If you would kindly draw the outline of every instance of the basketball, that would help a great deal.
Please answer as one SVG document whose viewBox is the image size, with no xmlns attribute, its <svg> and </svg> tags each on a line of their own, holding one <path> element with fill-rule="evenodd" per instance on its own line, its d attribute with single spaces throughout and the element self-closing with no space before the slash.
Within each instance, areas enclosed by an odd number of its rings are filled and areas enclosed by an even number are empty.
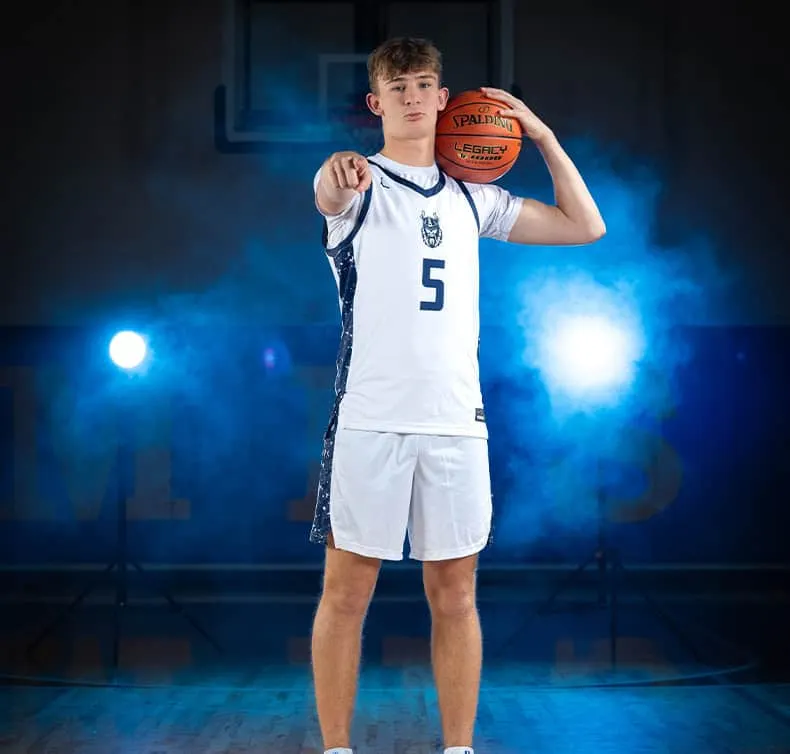
<svg viewBox="0 0 790 754">
<path fill-rule="evenodd" d="M 505 175 L 513 166 L 520 153 L 522 144 L 522 130 L 519 122 L 512 118 L 500 116 L 498 110 L 509 109 L 506 104 L 490 98 L 477 91 L 468 91 L 458 94 L 449 101 L 445 110 L 439 113 L 436 130 L 435 153 L 437 163 L 444 172 L 457 180 L 475 183 L 491 183 Z"/>
</svg>

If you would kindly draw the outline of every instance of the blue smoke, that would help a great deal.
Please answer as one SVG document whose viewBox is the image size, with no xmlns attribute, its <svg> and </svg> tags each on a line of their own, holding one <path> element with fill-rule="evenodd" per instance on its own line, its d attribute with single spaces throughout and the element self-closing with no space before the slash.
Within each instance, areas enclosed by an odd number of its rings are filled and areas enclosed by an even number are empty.
<svg viewBox="0 0 790 754">
<path fill-rule="evenodd" d="M 598 203 L 607 224 L 607 236 L 595 245 L 569 248 L 514 247 L 484 240 L 481 250 L 481 323 L 498 323 L 484 332 L 481 369 L 491 420 L 492 471 L 495 477 L 496 545 L 498 551 L 567 553 L 575 537 L 593 536 L 599 488 L 618 499 L 636 499 L 645 492 L 645 469 L 660 446 L 660 423 L 676 404 L 676 375 L 693 355 L 682 327 L 712 323 L 723 317 L 729 280 L 718 265 L 710 244 L 698 238 L 679 248 L 664 248 L 656 241 L 660 180 L 645 169 L 619 175 L 595 155 L 596 145 L 580 143 L 568 147 Z M 515 193 L 553 201 L 546 169 L 529 154 L 503 183 Z M 608 383 L 588 384 L 595 371 L 608 377 Z M 581 338 L 566 336 L 580 326 L 588 328 Z"/>
<path fill-rule="evenodd" d="M 268 546 L 259 540 L 268 533 L 272 548 L 284 539 L 286 502 L 307 495 L 307 468 L 320 454 L 321 431 L 328 415 L 338 320 L 337 291 L 319 245 L 320 222 L 313 205 L 312 178 L 325 156 L 310 149 L 251 156 L 203 155 L 192 164 L 167 158 L 179 145 L 163 145 L 164 159 L 150 158 L 131 194 L 139 203 L 119 258 L 124 264 L 123 290 L 109 291 L 94 311 L 111 327 L 133 327 L 149 336 L 154 355 L 142 398 L 163 404 L 162 415 L 173 409 L 173 496 L 191 496 L 197 514 L 180 528 L 180 542 L 163 535 L 161 546 L 173 560 L 183 548 L 186 557 L 261 559 Z M 624 427 L 657 425 L 675 403 L 675 375 L 692 356 L 680 326 L 720 320 L 728 283 L 704 234 L 672 249 L 656 242 L 657 207 L 663 187 L 656 173 L 643 169 L 616 170 L 599 144 L 566 143 L 603 211 L 609 233 L 599 244 L 579 248 L 521 248 L 483 240 L 481 247 L 481 369 L 488 416 L 497 521 L 495 539 L 498 551 L 529 552 L 558 535 L 587 534 L 594 518 L 596 485 L 602 482 L 621 496 L 638 495 L 645 482 L 640 465 L 653 450 L 649 439 L 635 443 Z M 558 324 L 568 317 L 601 318 L 627 332 L 636 349 L 626 357 L 630 377 L 604 396 L 574 389 L 556 368 Z M 88 374 L 74 358 L 77 401 L 64 391 L 52 413 L 64 450 L 79 448 L 88 459 L 110 445 L 106 433 L 93 431 L 118 401 L 127 401 L 129 382 L 108 380 L 102 368 Z M 516 193 L 552 201 L 550 178 L 535 151 L 526 144 L 518 164 L 502 183 Z M 263 81 L 285 124 L 304 117 L 304 95 L 271 80 Z M 294 342 L 279 331 L 295 324 L 312 329 L 293 354 Z M 53 298 L 52 311 L 74 309 L 78 301 Z M 143 420 L 153 411 L 146 404 L 138 412 Z M 319 405 L 320 419 L 313 418 L 309 406 Z M 81 466 L 75 461 L 73 476 L 79 483 Z M 353 143 L 337 143 L 336 148 L 355 148 Z M 188 110 L 175 100 L 172 111 Z M 106 361 L 104 341 L 96 347 Z"/>
<path fill-rule="evenodd" d="M 646 484 L 642 468 L 656 450 L 649 434 L 676 403 L 675 376 L 693 355 L 681 326 L 714 322 L 721 318 L 728 282 L 707 242 L 697 239 L 680 248 L 663 248 L 655 239 L 660 180 L 644 170 L 621 175 L 595 155 L 595 144 L 568 145 L 601 208 L 607 224 L 608 236 L 594 245 L 575 248 L 518 247 L 485 240 L 481 245 L 482 376 L 491 436 L 491 460 L 496 499 L 496 553 L 566 552 L 574 538 L 592 534 L 599 484 L 619 498 L 638 498 Z M 174 177 L 156 176 L 153 195 L 168 201 L 188 223 L 192 216 L 212 239 L 224 234 L 226 242 L 224 269 L 188 291 L 163 291 L 158 298 L 152 328 L 172 328 L 167 345 L 161 348 L 161 379 L 176 386 L 184 402 L 199 407 L 199 430 L 213 443 L 200 453 L 191 436 L 182 438 L 182 457 L 189 460 L 188 485 L 212 491 L 203 505 L 222 508 L 224 499 L 248 500 L 240 518 L 263 515 L 281 523 L 282 505 L 266 514 L 274 499 L 288 500 L 305 494 L 305 468 L 319 453 L 320 431 L 306 419 L 310 390 L 296 373 L 298 360 L 277 332 L 279 325 L 337 323 L 336 290 L 318 243 L 318 222 L 312 203 L 312 178 L 322 156 L 304 154 L 284 177 L 281 161 L 256 156 L 245 165 L 256 183 L 301 198 L 294 213 L 262 218 L 258 229 L 247 214 L 238 228 L 227 230 L 233 209 L 229 200 L 204 201 L 185 185 L 174 191 Z M 611 354 L 622 359 L 627 374 L 601 390 L 579 390 L 579 381 L 559 366 L 570 356 L 559 336 L 567 319 L 603 322 L 624 335 L 629 351 Z M 514 193 L 552 201 L 551 184 L 544 165 L 526 148 L 521 162 L 503 182 Z M 331 368 L 337 333 L 330 328 L 332 343 L 302 347 L 302 356 Z M 305 216 L 315 223 L 315 243 L 304 242 Z M 268 482 L 250 493 L 250 483 L 265 471 Z M 332 375 L 324 376 L 328 409 Z M 633 426 L 643 430 L 636 443 Z"/>
</svg>

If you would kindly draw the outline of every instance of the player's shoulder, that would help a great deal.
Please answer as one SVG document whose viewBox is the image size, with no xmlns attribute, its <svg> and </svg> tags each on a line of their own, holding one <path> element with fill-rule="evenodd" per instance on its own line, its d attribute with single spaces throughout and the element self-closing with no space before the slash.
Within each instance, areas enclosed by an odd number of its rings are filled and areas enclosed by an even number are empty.
<svg viewBox="0 0 790 754">
<path fill-rule="evenodd" d="M 455 179 L 448 176 L 447 183 L 454 186 L 454 193 L 463 194 L 465 200 L 471 203 L 482 220 L 498 209 L 509 205 L 513 199 L 513 195 L 507 190 L 497 184 L 489 183 L 479 183 Z"/>
<path fill-rule="evenodd" d="M 449 178 L 448 182 L 457 185 L 459 189 L 469 194 L 474 197 L 478 196 L 487 198 L 501 195 L 503 192 L 507 193 L 506 189 L 493 183 L 486 184 L 467 181 L 462 181 L 455 179 Z"/>
</svg>

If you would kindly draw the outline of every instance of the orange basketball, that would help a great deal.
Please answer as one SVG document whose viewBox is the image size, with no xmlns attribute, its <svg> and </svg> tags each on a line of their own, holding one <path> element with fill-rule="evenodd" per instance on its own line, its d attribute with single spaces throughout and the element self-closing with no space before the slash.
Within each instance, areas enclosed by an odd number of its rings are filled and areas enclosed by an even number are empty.
<svg viewBox="0 0 790 754">
<path fill-rule="evenodd" d="M 449 101 L 445 110 L 438 114 L 435 149 L 437 163 L 447 174 L 458 180 L 476 183 L 490 183 L 496 181 L 509 171 L 519 156 L 522 144 L 522 130 L 518 120 L 498 115 L 498 109 L 508 109 L 507 105 L 487 97 L 478 91 L 467 91 L 459 94 Z"/>
</svg>

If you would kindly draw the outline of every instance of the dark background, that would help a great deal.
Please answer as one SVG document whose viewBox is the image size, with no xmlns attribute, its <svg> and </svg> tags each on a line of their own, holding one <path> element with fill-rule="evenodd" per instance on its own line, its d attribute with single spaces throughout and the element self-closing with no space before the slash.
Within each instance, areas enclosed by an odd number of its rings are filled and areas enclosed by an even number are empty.
<svg viewBox="0 0 790 754">
<path fill-rule="evenodd" d="M 620 518 L 640 519 L 617 528 L 629 559 L 646 563 L 780 564 L 787 562 L 788 337 L 786 169 L 788 165 L 784 26 L 759 2 L 710 7 L 699 3 L 369 3 L 107 2 L 26 4 L 9 11 L 3 24 L 2 215 L 0 235 L 0 558 L 7 563 L 102 561 L 112 546 L 117 408 L 127 408 L 137 443 L 130 535 L 137 558 L 165 563 L 317 563 L 321 550 L 306 543 L 320 443 L 330 404 L 338 317 L 335 287 L 320 247 L 320 223 L 312 203 L 312 176 L 329 150 L 352 146 L 353 134 L 297 141 L 321 117 L 318 55 L 365 52 L 392 33 L 429 34 L 444 51 L 448 84 L 453 92 L 487 83 L 513 88 L 554 130 L 581 168 L 607 219 L 608 236 L 597 246 L 575 250 L 529 249 L 482 243 L 483 382 L 491 431 L 492 470 L 497 511 L 496 540 L 485 560 L 529 563 L 577 559 L 591 544 L 595 493 L 589 461 L 603 447 Z M 579 291 L 619 290 L 627 286 L 649 334 L 645 366 L 627 410 L 560 423 L 529 347 L 541 337 L 539 311 Z M 148 332 L 157 355 L 147 378 L 121 384 L 106 363 L 106 340 L 120 326 Z M 527 144 L 517 167 L 501 181 L 510 190 L 551 199 L 551 181 Z M 361 68 L 349 65 L 331 72 L 327 97 L 333 114 L 360 93 Z"/>
</svg>

